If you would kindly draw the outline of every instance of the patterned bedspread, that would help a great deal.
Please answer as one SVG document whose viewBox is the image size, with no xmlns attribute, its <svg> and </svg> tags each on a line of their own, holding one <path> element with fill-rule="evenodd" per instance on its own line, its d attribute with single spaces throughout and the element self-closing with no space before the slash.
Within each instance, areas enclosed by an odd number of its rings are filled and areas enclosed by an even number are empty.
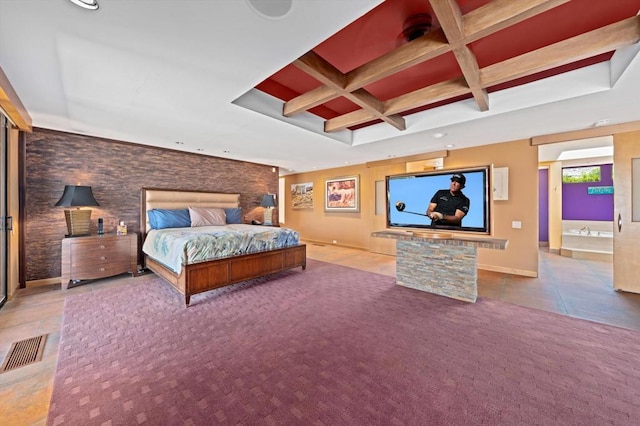
<svg viewBox="0 0 640 426">
<path fill-rule="evenodd" d="M 183 265 L 188 260 L 189 264 L 226 257 L 298 245 L 299 241 L 299 234 L 291 229 L 266 226 L 260 226 L 240 224 L 231 224 L 224 226 L 207 226 L 188 228 L 173 228 L 149 231 L 143 245 L 143 252 L 147 255 L 163 264 L 179 275 Z M 185 247 L 187 258 L 185 260 Z"/>
</svg>

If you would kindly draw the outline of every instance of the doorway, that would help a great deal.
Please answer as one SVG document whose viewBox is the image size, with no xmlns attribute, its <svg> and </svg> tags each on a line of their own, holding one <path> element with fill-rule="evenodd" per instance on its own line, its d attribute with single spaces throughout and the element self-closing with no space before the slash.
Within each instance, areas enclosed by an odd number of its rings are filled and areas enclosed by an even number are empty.
<svg viewBox="0 0 640 426">
<path fill-rule="evenodd" d="M 598 137 L 538 146 L 539 168 L 539 229 L 546 232 L 540 234 L 540 246 L 548 246 L 551 252 L 574 258 L 603 261 L 611 263 L 613 258 L 613 213 L 614 209 L 613 186 L 613 136 Z"/>
</svg>

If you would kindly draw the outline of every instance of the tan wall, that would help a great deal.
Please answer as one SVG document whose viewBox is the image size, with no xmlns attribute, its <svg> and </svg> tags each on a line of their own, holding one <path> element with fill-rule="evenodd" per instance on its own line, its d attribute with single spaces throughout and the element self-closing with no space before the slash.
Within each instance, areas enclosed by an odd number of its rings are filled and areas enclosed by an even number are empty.
<svg viewBox="0 0 640 426">
<path fill-rule="evenodd" d="M 548 182 L 548 206 L 549 210 L 548 214 L 549 220 L 549 249 L 555 252 L 559 252 L 562 244 L 562 162 L 556 162 L 549 163 Z"/>
<path fill-rule="evenodd" d="M 382 253 L 393 254 L 395 241 L 391 240 L 385 241 L 370 236 L 371 232 L 386 229 L 386 219 L 385 215 L 375 215 L 375 180 L 384 180 L 387 175 L 406 173 L 405 162 L 369 168 L 364 165 L 353 166 L 285 176 L 285 208 L 286 226 L 297 230 L 305 240 L 331 244 L 349 246 Z M 538 175 L 537 148 L 530 145 L 528 140 L 514 142 L 450 151 L 444 162 L 444 169 L 479 166 L 492 164 L 496 167 L 509 167 L 509 200 L 494 202 L 492 206 L 492 237 L 510 240 L 506 251 L 479 249 L 478 261 L 481 268 L 537 277 L 538 265 Z M 360 176 L 361 209 L 359 213 L 324 213 L 324 187 L 325 179 L 356 174 Z M 314 182 L 314 209 L 295 209 L 291 208 L 291 184 Z M 511 229 L 512 221 L 521 221 L 522 229 Z"/>
<path fill-rule="evenodd" d="M 537 276 L 538 266 L 538 160 L 537 147 L 531 147 L 528 139 L 519 141 L 451 151 L 445 161 L 445 168 L 450 169 L 491 164 L 495 167 L 508 167 L 509 200 L 492 202 L 492 237 L 509 240 L 506 251 L 478 249 L 478 263 L 480 268 L 529 276 Z M 512 221 L 521 221 L 522 229 L 512 229 Z"/>
</svg>

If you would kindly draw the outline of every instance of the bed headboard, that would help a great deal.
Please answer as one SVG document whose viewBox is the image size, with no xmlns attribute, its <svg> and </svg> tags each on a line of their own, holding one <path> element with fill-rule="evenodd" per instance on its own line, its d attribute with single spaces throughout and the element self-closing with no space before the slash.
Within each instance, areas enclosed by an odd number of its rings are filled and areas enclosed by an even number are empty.
<svg viewBox="0 0 640 426">
<path fill-rule="evenodd" d="M 218 193 L 202 191 L 150 188 L 142 188 L 141 195 L 141 206 L 140 227 L 143 241 L 146 234 L 149 230 L 147 211 L 155 208 L 170 209 L 188 208 L 189 206 L 198 207 L 234 208 L 239 206 L 239 202 L 240 194 Z"/>
</svg>

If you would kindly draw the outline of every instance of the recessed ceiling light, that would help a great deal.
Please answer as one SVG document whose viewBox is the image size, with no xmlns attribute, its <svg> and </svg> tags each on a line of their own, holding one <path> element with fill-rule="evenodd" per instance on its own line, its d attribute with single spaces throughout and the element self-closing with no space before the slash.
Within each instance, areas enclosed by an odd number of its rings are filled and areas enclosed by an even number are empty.
<svg viewBox="0 0 640 426">
<path fill-rule="evenodd" d="M 432 136 L 437 139 L 445 137 L 447 134 L 448 133 L 439 132 L 438 133 L 434 133 Z"/>
<path fill-rule="evenodd" d="M 445 145 L 445 148 L 451 148 L 455 147 L 455 144 L 449 144 Z"/>
<path fill-rule="evenodd" d="M 603 119 L 596 121 L 593 125 L 594 127 L 598 127 L 602 126 L 607 125 L 609 124 L 611 120 L 607 119 Z"/>
<path fill-rule="evenodd" d="M 291 10 L 293 5 L 293 0 L 247 0 L 248 5 L 260 16 L 270 19 L 277 19 L 285 17 Z"/>
<path fill-rule="evenodd" d="M 97 10 L 99 7 L 97 0 L 69 0 L 76 5 L 86 9 L 93 10 Z"/>
</svg>

